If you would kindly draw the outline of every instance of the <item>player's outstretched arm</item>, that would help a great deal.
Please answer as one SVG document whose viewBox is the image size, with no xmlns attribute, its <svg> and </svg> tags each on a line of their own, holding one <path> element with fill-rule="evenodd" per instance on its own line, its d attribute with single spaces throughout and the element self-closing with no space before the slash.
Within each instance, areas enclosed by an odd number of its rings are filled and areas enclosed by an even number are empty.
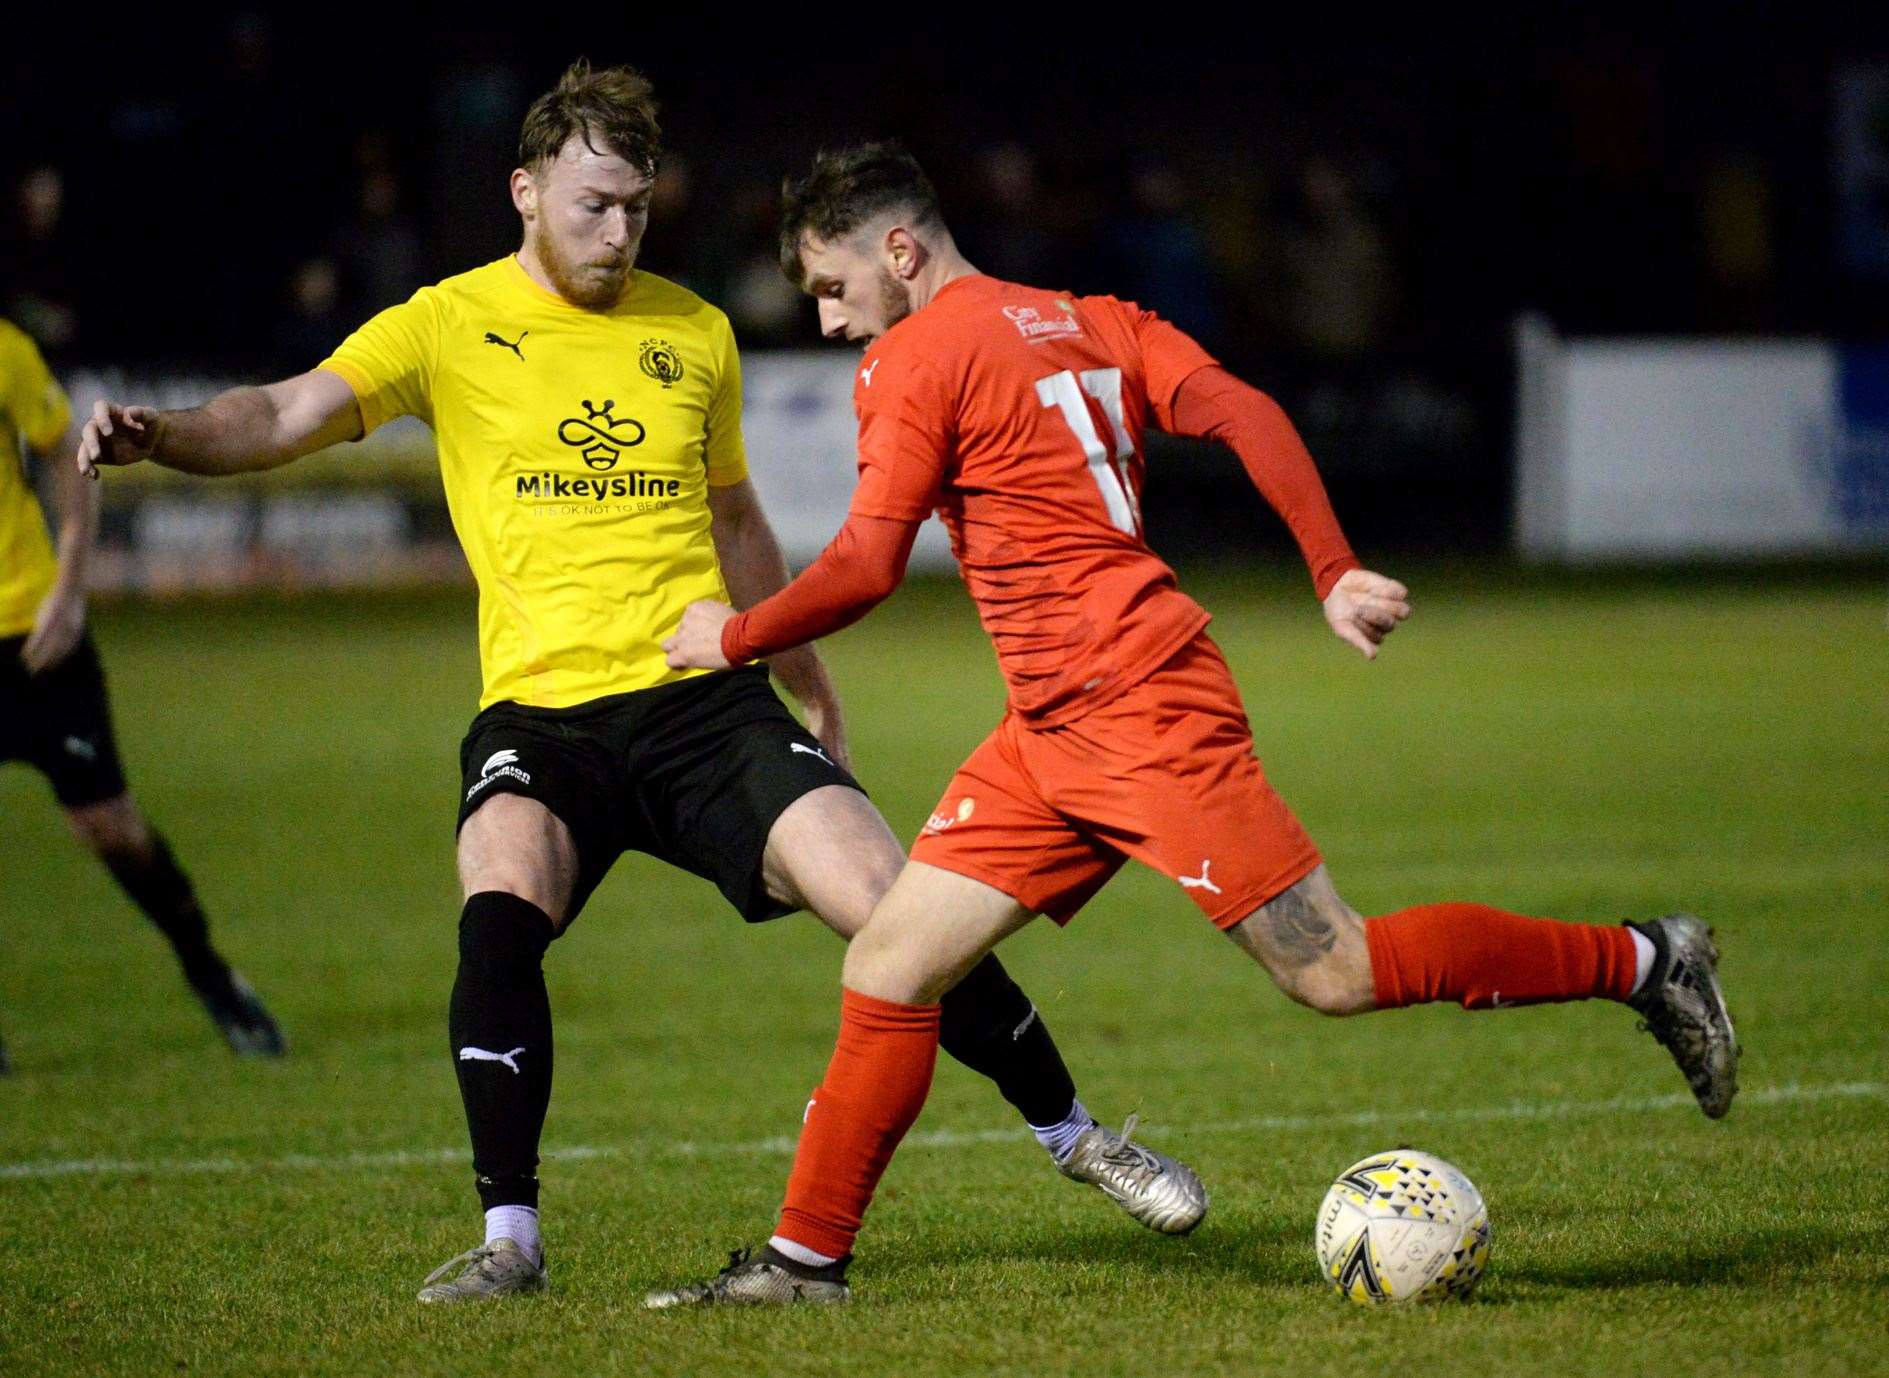
<svg viewBox="0 0 1889 1378">
<path fill-rule="evenodd" d="M 782 590 L 790 580 L 785 558 L 750 479 L 708 489 L 712 541 L 735 609 L 749 609 Z M 769 656 L 769 666 L 802 706 L 810 729 L 836 761 L 850 768 L 844 720 L 837 692 L 826 668 L 812 645 L 801 645 Z M 721 621 L 709 629 L 719 650 Z"/>
<path fill-rule="evenodd" d="M 802 645 L 850 625 L 891 594 L 901 581 L 920 522 L 868 516 L 855 510 L 817 561 L 784 589 L 739 615 L 726 605 L 703 600 L 689 606 L 676 633 L 662 643 L 670 666 L 677 668 L 695 667 L 715 669 Z"/>
<path fill-rule="evenodd" d="M 277 467 L 333 444 L 360 437 L 363 425 L 353 389 L 337 374 L 318 369 L 276 383 L 232 389 L 193 409 L 170 411 L 98 400 L 82 431 L 75 459 L 79 472 L 95 478 L 100 466 L 123 466 L 146 461 L 196 475 L 218 476 Z"/>
<path fill-rule="evenodd" d="M 1310 571 L 1333 633 L 1373 660 L 1383 639 L 1412 612 L 1403 584 L 1362 568 L 1346 541 L 1313 461 L 1292 423 L 1274 400 L 1216 365 L 1191 372 L 1177 390 L 1170 406 L 1175 434 L 1215 439 L 1233 449 L 1254 484 L 1290 528 Z"/>
</svg>

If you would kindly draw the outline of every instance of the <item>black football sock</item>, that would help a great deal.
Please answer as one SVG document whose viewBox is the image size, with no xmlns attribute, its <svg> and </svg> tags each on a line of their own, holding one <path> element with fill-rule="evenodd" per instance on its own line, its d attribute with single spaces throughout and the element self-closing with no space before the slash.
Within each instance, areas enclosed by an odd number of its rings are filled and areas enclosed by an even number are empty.
<svg viewBox="0 0 1889 1378">
<path fill-rule="evenodd" d="M 538 1148 L 553 1082 L 552 1025 L 541 961 L 554 935 L 553 923 L 538 906 L 507 892 L 487 891 L 472 895 L 465 903 L 459 928 L 459 963 L 448 1012 L 451 1048 L 467 1119 L 479 1192 L 484 1208 L 538 1205 Z"/>
<path fill-rule="evenodd" d="M 190 881 L 178 865 L 165 839 L 152 829 L 150 853 L 142 856 L 126 851 L 107 852 L 103 861 L 123 890 L 170 942 L 191 986 L 206 997 L 233 1002 L 230 968 L 210 944 L 207 922 Z"/>
<path fill-rule="evenodd" d="M 1068 1117 L 1075 1103 L 1075 1087 L 1062 1057 L 1033 1003 L 1010 978 L 994 954 L 989 954 L 941 1001 L 940 1046 L 960 1063 L 991 1079 L 1002 1094 L 1032 1126 L 1056 1125 Z"/>
</svg>

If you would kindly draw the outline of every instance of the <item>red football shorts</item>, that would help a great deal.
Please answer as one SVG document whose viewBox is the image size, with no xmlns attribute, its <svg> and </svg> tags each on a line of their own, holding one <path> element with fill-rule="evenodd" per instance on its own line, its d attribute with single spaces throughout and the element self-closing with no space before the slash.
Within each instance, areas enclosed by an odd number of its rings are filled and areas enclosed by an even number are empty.
<svg viewBox="0 0 1889 1378">
<path fill-rule="evenodd" d="M 1145 681 L 1071 723 L 1033 731 L 1009 714 L 961 767 L 910 851 L 913 859 L 984 882 L 1064 924 L 1132 857 L 1175 880 L 1218 927 L 1231 927 L 1315 869 L 1321 857 L 1306 832 L 1263 775 L 1236 685 L 1217 646 L 1203 633 L 1188 643 Z"/>
</svg>

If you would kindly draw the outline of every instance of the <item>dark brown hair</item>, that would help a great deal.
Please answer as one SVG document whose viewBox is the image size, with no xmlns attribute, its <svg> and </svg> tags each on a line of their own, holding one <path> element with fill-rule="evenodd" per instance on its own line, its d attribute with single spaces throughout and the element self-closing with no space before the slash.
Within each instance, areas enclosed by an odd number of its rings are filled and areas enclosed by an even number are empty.
<svg viewBox="0 0 1889 1378">
<path fill-rule="evenodd" d="M 887 210 L 908 213 L 913 224 L 943 226 L 936 190 L 914 157 L 896 139 L 818 153 L 808 174 L 799 178 L 788 177 L 783 184 L 780 235 L 780 266 L 795 285 L 805 286 L 800 251 L 804 236 L 826 243 L 843 237 Z"/>
<path fill-rule="evenodd" d="M 623 65 L 594 71 L 582 57 L 568 66 L 555 87 L 535 100 L 524 118 L 519 141 L 519 165 L 536 174 L 544 164 L 556 158 L 570 138 L 578 135 L 593 152 L 612 152 L 653 178 L 660 160 L 660 130 L 656 117 L 657 106 L 651 82 L 635 69 Z"/>
</svg>

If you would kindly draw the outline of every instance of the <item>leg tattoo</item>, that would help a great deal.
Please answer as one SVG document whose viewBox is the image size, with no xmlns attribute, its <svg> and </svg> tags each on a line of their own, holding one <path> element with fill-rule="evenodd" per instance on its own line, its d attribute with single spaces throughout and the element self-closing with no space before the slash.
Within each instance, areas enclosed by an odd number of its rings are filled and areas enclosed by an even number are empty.
<svg viewBox="0 0 1889 1378">
<path fill-rule="evenodd" d="M 1268 943 L 1283 966 L 1293 969 L 1311 966 L 1333 951 L 1338 937 L 1335 927 L 1295 887 L 1282 893 L 1263 907 L 1261 914 Z"/>
</svg>

